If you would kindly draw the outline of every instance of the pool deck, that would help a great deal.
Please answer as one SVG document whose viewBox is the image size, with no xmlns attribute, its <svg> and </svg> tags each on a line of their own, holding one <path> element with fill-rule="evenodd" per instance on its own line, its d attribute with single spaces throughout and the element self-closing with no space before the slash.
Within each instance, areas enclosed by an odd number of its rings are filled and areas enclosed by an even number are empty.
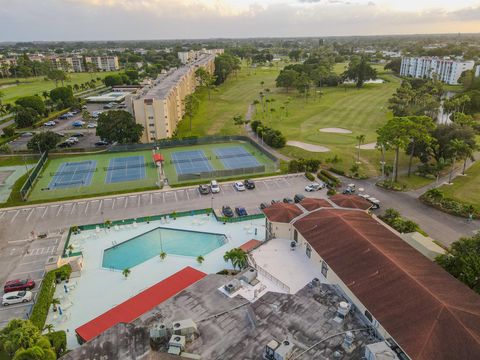
<svg viewBox="0 0 480 360">
<path fill-rule="evenodd" d="M 50 311 L 46 323 L 54 325 L 56 330 L 67 330 L 67 340 L 68 348 L 74 348 L 78 346 L 75 334 L 75 329 L 80 326 L 149 287 L 188 266 L 199 270 L 205 273 L 215 273 L 223 269 L 232 267 L 223 260 L 223 255 L 227 250 L 238 247 L 251 239 L 264 240 L 265 228 L 265 219 L 260 219 L 226 224 L 216 221 L 215 216 L 197 215 L 165 221 L 153 221 L 148 224 L 127 225 L 107 230 L 102 229 L 83 231 L 78 235 L 72 235 L 70 243 L 74 245 L 74 251 L 83 251 L 83 268 L 81 277 L 71 280 L 68 285 L 71 289 L 66 294 L 63 285 L 56 286 L 55 297 L 60 299 L 63 313 L 60 317 L 56 312 Z M 217 249 L 204 256 L 205 260 L 201 265 L 197 263 L 196 258 L 172 255 L 168 255 L 163 261 L 157 256 L 132 268 L 128 278 L 124 278 L 120 271 L 106 269 L 102 268 L 103 250 L 112 246 L 112 241 L 119 243 L 153 229 L 159 226 L 178 229 L 221 233 L 227 236 L 228 242 Z"/>
</svg>

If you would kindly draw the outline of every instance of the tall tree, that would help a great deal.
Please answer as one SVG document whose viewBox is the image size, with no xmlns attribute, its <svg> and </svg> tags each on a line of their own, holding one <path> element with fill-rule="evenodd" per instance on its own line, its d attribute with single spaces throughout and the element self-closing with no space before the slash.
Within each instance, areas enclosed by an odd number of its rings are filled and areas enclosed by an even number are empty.
<svg viewBox="0 0 480 360">
<path fill-rule="evenodd" d="M 215 83 L 215 76 L 203 68 L 199 67 L 195 72 L 196 78 L 199 84 L 207 89 L 209 101 L 211 98 L 211 90 L 213 87 Z"/>
<path fill-rule="evenodd" d="M 187 95 L 183 101 L 184 105 L 185 112 L 185 116 L 188 116 L 190 121 L 189 126 L 189 130 L 191 133 L 192 129 L 192 119 L 199 107 L 200 102 L 198 98 L 193 94 L 189 94 L 191 95 Z"/>
<path fill-rule="evenodd" d="M 356 139 L 358 143 L 357 148 L 357 161 L 359 164 L 360 160 L 360 152 L 361 146 L 365 141 L 365 135 L 361 134 L 357 136 L 356 135 Z"/>
<path fill-rule="evenodd" d="M 100 138 L 110 142 L 117 142 L 121 144 L 138 143 L 143 132 L 144 128 L 141 124 L 137 124 L 132 116 L 129 112 L 121 110 L 114 110 L 100 114 L 98 120 L 98 124 L 96 129 L 96 133 Z"/>
<path fill-rule="evenodd" d="M 408 174 L 409 178 L 411 174 L 411 170 L 413 163 L 413 158 L 415 154 L 416 146 L 419 143 L 421 143 L 429 145 L 432 140 L 430 133 L 435 128 L 435 124 L 431 118 L 427 116 L 411 116 L 407 118 L 410 123 L 407 127 L 407 136 L 410 138 L 410 142 L 407 147 L 407 153 L 411 156 L 409 157 Z"/>
<path fill-rule="evenodd" d="M 376 70 L 371 67 L 368 62 L 365 56 L 359 57 L 353 57 L 351 60 L 347 69 L 344 73 L 343 76 L 347 79 L 355 81 L 356 87 L 361 88 L 366 80 L 374 79 L 378 76 Z"/>
<path fill-rule="evenodd" d="M 31 138 L 27 144 L 27 148 L 30 150 L 43 152 L 51 150 L 55 148 L 58 143 L 61 139 L 61 136 L 51 131 L 47 131 L 45 132 L 41 132 L 36 134 Z"/>
<path fill-rule="evenodd" d="M 289 89 L 295 86 L 300 75 L 299 73 L 294 70 L 293 70 L 286 69 L 281 71 L 276 79 L 276 86 L 278 87 L 282 87 L 286 88 L 287 94 L 289 91 Z"/>
</svg>

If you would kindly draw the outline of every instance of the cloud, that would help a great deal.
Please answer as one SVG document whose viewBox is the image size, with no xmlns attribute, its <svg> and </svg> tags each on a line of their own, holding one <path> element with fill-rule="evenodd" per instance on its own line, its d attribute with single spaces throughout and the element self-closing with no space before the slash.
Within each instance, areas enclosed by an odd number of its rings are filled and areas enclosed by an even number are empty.
<svg viewBox="0 0 480 360">
<path fill-rule="evenodd" d="M 425 11 L 399 11 L 383 5 L 372 6 L 372 1 L 350 2 L 335 0 L 297 0 L 261 1 L 250 0 L 238 5 L 239 1 L 227 0 L 32 0 L 13 1 L 0 0 L 0 41 L 39 40 L 91 40 L 209 38 L 248 37 L 275 37 L 353 35 L 453 32 L 478 32 L 480 28 L 480 7 L 467 8 L 450 11 L 432 8 Z"/>
</svg>

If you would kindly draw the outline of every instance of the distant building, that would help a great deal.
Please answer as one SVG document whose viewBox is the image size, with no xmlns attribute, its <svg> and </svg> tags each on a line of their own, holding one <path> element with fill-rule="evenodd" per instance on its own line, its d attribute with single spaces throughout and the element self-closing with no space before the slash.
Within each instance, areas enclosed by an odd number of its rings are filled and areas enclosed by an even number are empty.
<svg viewBox="0 0 480 360">
<path fill-rule="evenodd" d="M 100 71 L 114 71 L 119 70 L 119 66 L 118 57 L 116 56 L 95 56 L 93 57 L 85 57 L 85 62 L 87 63 L 91 63 Z"/>
<path fill-rule="evenodd" d="M 206 54 L 215 55 L 221 54 L 225 51 L 222 49 L 201 49 L 203 50 L 196 51 L 192 50 L 183 52 L 178 52 L 178 57 L 181 63 L 185 65 L 191 62 L 193 62 L 199 59 L 204 55 Z"/>
<path fill-rule="evenodd" d="M 433 78 L 435 74 L 439 80 L 448 84 L 454 85 L 458 84 L 458 80 L 463 72 L 468 70 L 472 70 L 474 66 L 474 60 L 466 61 L 455 60 L 446 58 L 430 57 L 403 57 L 401 65 L 400 74 L 401 76 L 405 76 L 417 78 Z"/>
<path fill-rule="evenodd" d="M 172 136 L 176 128 L 178 123 L 183 117 L 185 112 L 184 105 L 184 101 L 185 97 L 193 93 L 197 85 L 197 81 L 195 76 L 195 72 L 198 68 L 202 67 L 211 73 L 214 71 L 214 63 L 215 55 L 211 54 L 203 54 L 199 59 L 177 69 L 172 70 L 164 74 L 159 75 L 153 84 L 147 86 L 135 97 L 131 97 L 127 102 L 127 106 L 133 112 L 136 122 L 144 126 L 144 132 L 142 136 L 141 141 L 145 143 L 152 142 L 158 139 L 168 138 Z"/>
</svg>

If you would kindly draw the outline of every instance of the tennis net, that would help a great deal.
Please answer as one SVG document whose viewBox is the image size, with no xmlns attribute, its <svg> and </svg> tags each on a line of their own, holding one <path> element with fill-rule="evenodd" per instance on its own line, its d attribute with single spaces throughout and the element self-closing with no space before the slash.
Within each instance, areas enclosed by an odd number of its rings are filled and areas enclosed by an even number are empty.
<svg viewBox="0 0 480 360">
<path fill-rule="evenodd" d="M 106 171 L 113 170 L 127 169 L 136 168 L 143 168 L 148 166 L 150 164 L 146 163 L 141 163 L 133 164 L 123 163 L 125 164 L 117 165 L 113 165 L 108 167 L 104 167 L 105 172 Z"/>
<path fill-rule="evenodd" d="M 198 158 L 180 159 L 176 159 L 170 160 L 170 164 L 182 163 L 195 162 L 209 160 L 211 160 L 211 157 L 200 157 L 202 158 Z"/>
<path fill-rule="evenodd" d="M 252 154 L 248 153 L 236 153 L 238 154 L 234 154 L 220 155 L 215 157 L 218 159 L 226 159 L 230 158 L 245 157 L 253 156 Z"/>
<path fill-rule="evenodd" d="M 81 169 L 64 171 L 52 172 L 51 171 L 50 176 L 59 176 L 73 174 L 78 174 L 94 172 L 98 171 L 97 168 L 92 168 L 88 169 Z"/>
</svg>

